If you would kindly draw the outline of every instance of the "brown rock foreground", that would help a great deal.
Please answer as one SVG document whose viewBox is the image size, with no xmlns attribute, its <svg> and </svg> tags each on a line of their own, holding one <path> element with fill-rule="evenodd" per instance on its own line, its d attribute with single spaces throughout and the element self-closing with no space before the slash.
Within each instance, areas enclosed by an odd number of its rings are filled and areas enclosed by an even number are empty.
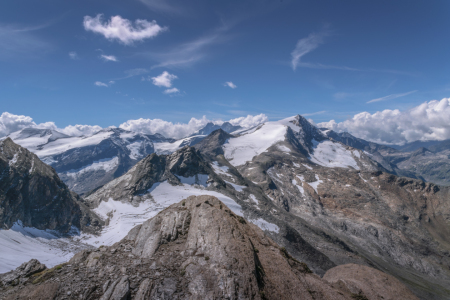
<svg viewBox="0 0 450 300">
<path fill-rule="evenodd" d="M 296 260 L 264 234 L 262 230 L 233 213 L 214 196 L 192 196 L 160 212 L 156 217 L 132 229 L 124 239 L 110 247 L 101 247 L 93 252 L 79 252 L 68 263 L 30 275 L 0 286 L 0 299 L 7 299 L 220 299 L 384 299 L 416 299 L 402 284 L 390 276 L 371 268 L 354 265 L 337 267 L 328 271 L 326 277 L 331 283 L 312 273 L 305 264 Z"/>
<path fill-rule="evenodd" d="M 419 299 L 398 280 L 392 276 L 375 269 L 366 266 L 353 264 L 347 264 L 335 267 L 326 272 L 323 278 L 337 288 L 349 291 L 349 292 L 357 295 L 362 294 L 368 299 L 372 300 L 373 299 L 396 300 L 400 299 L 405 300 L 414 300 Z"/>
</svg>

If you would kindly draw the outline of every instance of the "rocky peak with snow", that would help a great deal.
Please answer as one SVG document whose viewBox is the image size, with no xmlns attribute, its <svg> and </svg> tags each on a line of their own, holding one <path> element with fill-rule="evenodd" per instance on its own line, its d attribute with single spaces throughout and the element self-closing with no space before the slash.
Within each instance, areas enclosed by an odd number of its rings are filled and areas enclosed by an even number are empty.
<svg viewBox="0 0 450 300">
<path fill-rule="evenodd" d="M 48 229 L 66 233 L 72 230 L 94 231 L 98 229 L 103 222 L 83 204 L 79 196 L 70 191 L 60 179 L 54 169 L 42 162 L 37 156 L 26 149 L 14 143 L 12 139 L 8 138 L 0 142 L 0 227 L 4 229 L 11 228 L 16 222 L 26 226 L 44 230 Z"/>
<path fill-rule="evenodd" d="M 214 131 L 220 129 L 228 133 L 241 129 L 243 127 L 236 125 L 238 126 L 233 125 L 229 122 L 225 122 L 220 125 L 215 124 L 211 122 L 208 122 L 204 127 L 193 134 L 191 136 L 201 135 L 205 135 L 205 136 L 210 134 Z"/>
<path fill-rule="evenodd" d="M 222 147 L 222 146 L 229 138 L 234 137 L 222 129 L 218 129 L 218 130 L 213 131 L 210 135 L 205 138 L 199 143 L 194 146 L 196 149 L 200 149 L 200 151 L 208 156 L 210 156 L 214 157 L 220 154 L 224 154 Z"/>
</svg>

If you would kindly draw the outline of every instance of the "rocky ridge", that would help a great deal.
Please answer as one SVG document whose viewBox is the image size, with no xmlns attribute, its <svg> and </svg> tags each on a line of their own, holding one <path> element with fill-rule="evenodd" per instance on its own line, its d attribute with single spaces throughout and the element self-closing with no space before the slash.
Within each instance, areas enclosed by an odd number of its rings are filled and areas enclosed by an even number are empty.
<svg viewBox="0 0 450 300">
<path fill-rule="evenodd" d="M 389 276 L 370 268 L 352 265 L 348 267 L 355 272 L 363 272 L 365 276 L 356 277 L 331 269 L 325 276 L 330 282 L 319 277 L 311 272 L 307 265 L 293 258 L 285 249 L 281 248 L 258 228 L 233 213 L 216 198 L 208 196 L 188 198 L 167 208 L 155 217 L 132 229 L 124 239 L 110 247 L 102 247 L 92 252 L 84 251 L 74 256 L 68 263 L 44 271 L 37 261 L 31 261 L 6 275 L 0 275 L 1 286 L 0 299 L 103 299 L 312 299 L 393 299 L 400 294 L 403 299 L 417 300 L 400 282 Z"/>
<path fill-rule="evenodd" d="M 81 230 L 87 232 L 95 232 L 99 230 L 103 222 L 97 215 L 87 208 L 80 197 L 70 190 L 59 178 L 55 170 L 41 161 L 37 156 L 26 149 L 14 143 L 11 139 L 8 138 L 0 142 L 0 228 L 5 229 L 11 228 L 15 222 L 20 222 L 25 226 L 45 230 L 56 230 L 62 233 L 67 233 L 72 230 Z"/>
</svg>

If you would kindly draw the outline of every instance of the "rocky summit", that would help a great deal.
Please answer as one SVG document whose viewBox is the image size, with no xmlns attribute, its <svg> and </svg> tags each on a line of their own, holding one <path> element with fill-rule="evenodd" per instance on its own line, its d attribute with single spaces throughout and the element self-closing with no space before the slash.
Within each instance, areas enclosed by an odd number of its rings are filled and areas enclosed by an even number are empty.
<svg viewBox="0 0 450 300">
<path fill-rule="evenodd" d="M 11 228 L 17 222 L 24 226 L 45 230 L 56 230 L 62 233 L 66 233 L 72 230 L 81 230 L 87 232 L 94 232 L 100 229 L 103 221 L 85 205 L 80 197 L 69 189 L 60 179 L 53 168 L 43 163 L 37 156 L 26 149 L 14 143 L 11 139 L 8 138 L 0 142 L 0 228 L 5 229 Z"/>
<path fill-rule="evenodd" d="M 261 229 L 235 214 L 222 202 L 211 196 L 193 196 L 172 205 L 153 218 L 133 228 L 124 239 L 109 247 L 101 247 L 93 251 L 84 251 L 77 254 L 67 263 L 48 269 L 35 260 L 24 264 L 15 270 L 0 276 L 1 299 L 221 299 L 374 299 L 398 299 L 417 300 L 397 279 L 372 268 L 354 265 L 346 265 L 330 269 L 323 279 L 312 273 L 306 264 L 297 260 L 263 233 Z"/>
</svg>

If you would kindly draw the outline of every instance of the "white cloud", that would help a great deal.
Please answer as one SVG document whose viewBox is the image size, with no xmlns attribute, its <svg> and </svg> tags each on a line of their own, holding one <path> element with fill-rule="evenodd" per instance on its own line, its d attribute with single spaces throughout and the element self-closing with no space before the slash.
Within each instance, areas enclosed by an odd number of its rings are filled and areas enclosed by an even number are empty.
<svg viewBox="0 0 450 300">
<path fill-rule="evenodd" d="M 166 94 L 170 94 L 179 93 L 179 90 L 178 89 L 174 87 L 175 88 L 167 89 L 162 93 Z"/>
<path fill-rule="evenodd" d="M 223 120 L 209 120 L 204 115 L 202 119 L 191 118 L 191 120 L 187 123 L 174 123 L 158 119 L 144 119 L 130 120 L 120 125 L 119 127 L 127 130 L 149 134 L 159 133 L 167 137 L 176 139 L 185 137 L 197 131 L 205 126 L 208 122 L 212 122 L 216 124 L 222 124 Z M 253 116 L 249 115 L 246 117 L 242 117 L 230 120 L 228 121 L 234 125 L 239 125 L 245 128 L 253 127 L 267 121 L 267 116 L 260 114 L 261 115 Z"/>
<path fill-rule="evenodd" d="M 127 46 L 137 41 L 141 41 L 145 39 L 152 38 L 156 36 L 160 33 L 167 30 L 167 27 L 161 27 L 154 21 L 150 22 L 146 20 L 136 19 L 134 26 L 131 21 L 120 16 L 112 16 L 110 20 L 104 23 L 102 19 L 103 14 L 99 14 L 95 17 L 85 16 L 83 22 L 85 30 L 101 34 L 106 38 L 110 40 L 118 40 Z"/>
<path fill-rule="evenodd" d="M 379 111 L 373 114 L 364 112 L 354 115 L 351 119 L 338 123 L 333 120 L 316 124 L 320 127 L 328 128 L 338 132 L 342 132 L 346 131 L 360 138 L 380 143 L 395 144 L 401 144 L 418 140 L 424 141 L 429 140 L 439 140 L 450 139 L 450 98 L 445 98 L 439 101 L 435 100 L 425 102 L 411 109 L 405 111 L 395 110 L 387 110 Z"/>
<path fill-rule="evenodd" d="M 312 51 L 316 49 L 319 45 L 323 43 L 323 39 L 327 34 L 327 32 L 323 31 L 319 33 L 312 33 L 307 37 L 299 40 L 296 45 L 295 49 L 291 52 L 291 56 L 292 58 L 291 62 L 293 70 L 295 71 L 300 62 L 300 60 L 303 56 Z"/>
<path fill-rule="evenodd" d="M 100 126 L 94 125 L 95 126 L 87 125 L 70 125 L 64 128 L 58 128 L 54 122 L 48 122 L 36 124 L 31 117 L 22 115 L 15 115 L 7 112 L 3 112 L 0 116 L 0 137 L 3 137 L 11 133 L 21 130 L 25 128 L 32 128 L 49 129 L 58 131 L 71 136 L 75 136 L 90 135 L 102 129 Z"/>
<path fill-rule="evenodd" d="M 237 88 L 237 86 L 230 81 L 231 82 L 225 82 L 224 86 L 227 86 L 233 89 Z"/>
<path fill-rule="evenodd" d="M 97 132 L 103 128 L 97 125 L 80 125 L 76 124 L 78 125 L 70 125 L 64 128 L 60 129 L 55 129 L 58 131 L 71 136 L 88 136 L 93 134 Z"/>
<path fill-rule="evenodd" d="M 105 61 L 109 61 L 118 62 L 118 58 L 117 60 L 116 56 L 112 55 L 103 55 L 103 54 L 99 57 L 101 58 Z"/>
<path fill-rule="evenodd" d="M 225 121 L 219 120 L 211 120 L 204 116 L 200 119 L 193 118 L 187 123 L 174 123 L 159 119 L 144 119 L 130 120 L 118 126 L 126 130 L 148 134 L 160 133 L 169 138 L 182 138 L 191 134 L 204 127 L 209 121 L 220 125 Z M 22 115 L 15 115 L 4 111 L 0 116 L 0 137 L 3 137 L 11 133 L 28 127 L 55 130 L 71 136 L 75 136 L 92 135 L 103 128 L 96 125 L 70 125 L 64 128 L 58 128 L 54 122 L 48 122 L 36 124 L 31 117 Z M 244 117 L 236 118 L 228 121 L 234 125 L 239 125 L 245 128 L 249 128 L 258 125 L 267 121 L 269 119 L 263 114 L 254 116 L 250 115 Z"/>
<path fill-rule="evenodd" d="M 229 120 L 228 122 L 229 122 L 233 125 L 237 126 L 238 125 L 247 128 L 253 127 L 268 121 L 268 117 L 264 114 L 260 114 L 255 116 L 249 115 L 246 116 L 248 117 L 241 117 Z"/>
<path fill-rule="evenodd" d="M 153 84 L 159 87 L 164 87 L 169 88 L 172 86 L 172 82 L 173 80 L 179 78 L 175 75 L 171 74 L 166 71 L 163 72 L 163 73 L 158 76 L 155 77 L 151 77 Z"/>
<path fill-rule="evenodd" d="M 98 81 L 97 80 L 94 84 L 97 86 L 102 87 L 108 87 L 108 84 Z"/>
<path fill-rule="evenodd" d="M 367 103 L 371 103 L 375 102 L 391 100 L 394 99 L 406 96 L 411 94 L 417 92 L 417 90 L 413 90 L 415 91 L 412 91 L 404 93 L 393 94 L 386 96 L 370 100 L 371 101 L 365 102 Z"/>
<path fill-rule="evenodd" d="M 69 54 L 68 54 L 70 59 L 75 60 L 79 59 L 79 57 L 77 53 L 73 51 L 74 52 L 69 52 Z"/>
</svg>

